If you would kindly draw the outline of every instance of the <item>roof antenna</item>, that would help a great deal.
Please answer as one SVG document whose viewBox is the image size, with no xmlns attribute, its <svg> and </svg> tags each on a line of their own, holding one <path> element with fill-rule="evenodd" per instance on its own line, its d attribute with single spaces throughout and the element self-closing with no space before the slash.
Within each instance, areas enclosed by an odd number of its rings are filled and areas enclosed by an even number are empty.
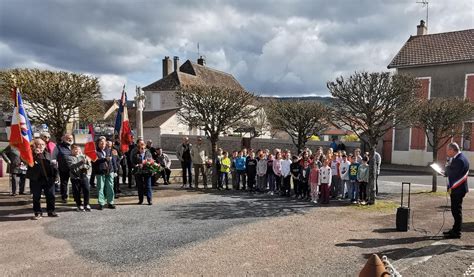
<svg viewBox="0 0 474 277">
<path fill-rule="evenodd" d="M 423 7 L 426 7 L 426 26 L 430 26 L 428 24 L 429 8 L 429 2 L 426 0 L 423 0 L 415 2 L 421 4 L 422 4 Z"/>
<path fill-rule="evenodd" d="M 198 59 L 200 56 L 200 48 L 199 43 L 198 41 L 197 45 Z"/>
</svg>

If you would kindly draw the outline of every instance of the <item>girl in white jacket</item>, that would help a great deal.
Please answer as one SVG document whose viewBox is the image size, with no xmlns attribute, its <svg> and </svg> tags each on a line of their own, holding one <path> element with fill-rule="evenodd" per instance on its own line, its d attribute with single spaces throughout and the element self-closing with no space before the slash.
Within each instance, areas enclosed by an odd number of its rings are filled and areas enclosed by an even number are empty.
<svg viewBox="0 0 474 277">
<path fill-rule="evenodd" d="M 321 167 L 319 172 L 320 174 L 319 178 L 320 186 L 321 198 L 320 200 L 321 204 L 329 204 L 329 193 L 330 185 L 332 180 L 332 176 L 331 167 L 329 166 L 329 162 L 326 158 L 323 161 L 323 167 Z"/>
</svg>

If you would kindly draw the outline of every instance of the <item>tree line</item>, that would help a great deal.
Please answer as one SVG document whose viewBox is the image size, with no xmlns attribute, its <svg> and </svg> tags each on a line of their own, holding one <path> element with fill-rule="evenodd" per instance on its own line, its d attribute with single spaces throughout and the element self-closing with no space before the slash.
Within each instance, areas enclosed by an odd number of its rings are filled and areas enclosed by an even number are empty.
<svg viewBox="0 0 474 277">
<path fill-rule="evenodd" d="M 284 101 L 263 99 L 251 92 L 218 86 L 204 85 L 193 85 L 180 88 L 177 93 L 177 101 L 180 108 L 178 112 L 181 122 L 204 131 L 212 146 L 212 155 L 215 160 L 220 135 L 242 126 L 249 126 L 255 129 L 254 136 L 269 131 L 276 130 L 286 132 L 298 150 L 303 149 L 310 136 L 319 134 L 330 125 L 353 131 L 370 149 L 370 154 L 373 158 L 377 144 L 389 129 L 404 127 L 416 127 L 424 130 L 428 143 L 433 150 L 433 161 L 436 163 L 438 150 L 454 137 L 463 135 L 462 122 L 473 119 L 474 107 L 469 100 L 458 98 L 438 98 L 424 99 L 421 95 L 421 84 L 412 76 L 382 72 L 356 72 L 347 78 L 342 76 L 326 84 L 332 98 L 331 104 L 327 105 L 314 101 Z M 103 113 L 101 102 L 102 96 L 97 78 L 89 75 L 36 69 L 15 69 L 0 71 L 0 91 L 3 102 L 8 104 L 9 94 L 12 87 L 20 87 L 25 101 L 31 109 L 30 116 L 33 123 L 46 123 L 53 134 L 58 140 L 66 130 L 66 126 L 78 110 L 82 122 L 95 122 Z M 374 176 L 374 166 L 371 162 L 369 185 L 369 204 L 375 203 Z M 434 173 L 432 190 L 437 191 L 436 177 Z M 214 173 L 213 181 L 217 182 L 217 172 Z"/>
</svg>

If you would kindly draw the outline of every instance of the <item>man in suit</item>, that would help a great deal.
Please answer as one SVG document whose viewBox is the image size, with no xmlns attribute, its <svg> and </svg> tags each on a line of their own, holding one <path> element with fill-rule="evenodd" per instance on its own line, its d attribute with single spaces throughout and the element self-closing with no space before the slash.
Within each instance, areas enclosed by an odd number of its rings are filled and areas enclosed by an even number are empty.
<svg viewBox="0 0 474 277">
<path fill-rule="evenodd" d="M 448 178 L 448 184 L 447 188 L 450 195 L 451 203 L 451 210 L 454 221 L 452 229 L 443 233 L 446 238 L 454 238 L 458 239 L 461 238 L 462 220 L 462 205 L 463 199 L 468 190 L 468 183 L 469 163 L 467 159 L 461 151 L 457 143 L 449 143 L 447 150 L 447 156 L 451 159 L 446 168 L 445 174 Z"/>
</svg>

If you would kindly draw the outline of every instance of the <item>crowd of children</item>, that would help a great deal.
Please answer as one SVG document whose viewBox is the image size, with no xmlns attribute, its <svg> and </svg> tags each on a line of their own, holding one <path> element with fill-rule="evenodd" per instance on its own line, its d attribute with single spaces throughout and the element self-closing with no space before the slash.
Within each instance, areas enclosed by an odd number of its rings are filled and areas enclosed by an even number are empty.
<svg viewBox="0 0 474 277">
<path fill-rule="evenodd" d="M 217 170 L 219 174 L 218 183 L 218 189 L 229 189 L 229 178 L 234 190 L 241 190 L 296 198 L 305 201 L 311 201 L 315 203 L 328 204 L 331 199 L 347 199 L 354 204 L 366 204 L 369 174 L 368 153 L 362 156 L 359 148 L 355 149 L 354 153 L 346 153 L 346 151 L 335 151 L 330 147 L 325 154 L 321 146 L 313 153 L 308 147 L 298 155 L 292 155 L 290 150 L 273 149 L 272 153 L 269 149 L 260 149 L 255 151 L 251 149 L 243 149 L 239 151 L 234 151 L 230 154 L 218 148 L 218 157 L 216 161 Z M 376 173 L 380 165 L 380 159 L 376 159 Z"/>
</svg>

